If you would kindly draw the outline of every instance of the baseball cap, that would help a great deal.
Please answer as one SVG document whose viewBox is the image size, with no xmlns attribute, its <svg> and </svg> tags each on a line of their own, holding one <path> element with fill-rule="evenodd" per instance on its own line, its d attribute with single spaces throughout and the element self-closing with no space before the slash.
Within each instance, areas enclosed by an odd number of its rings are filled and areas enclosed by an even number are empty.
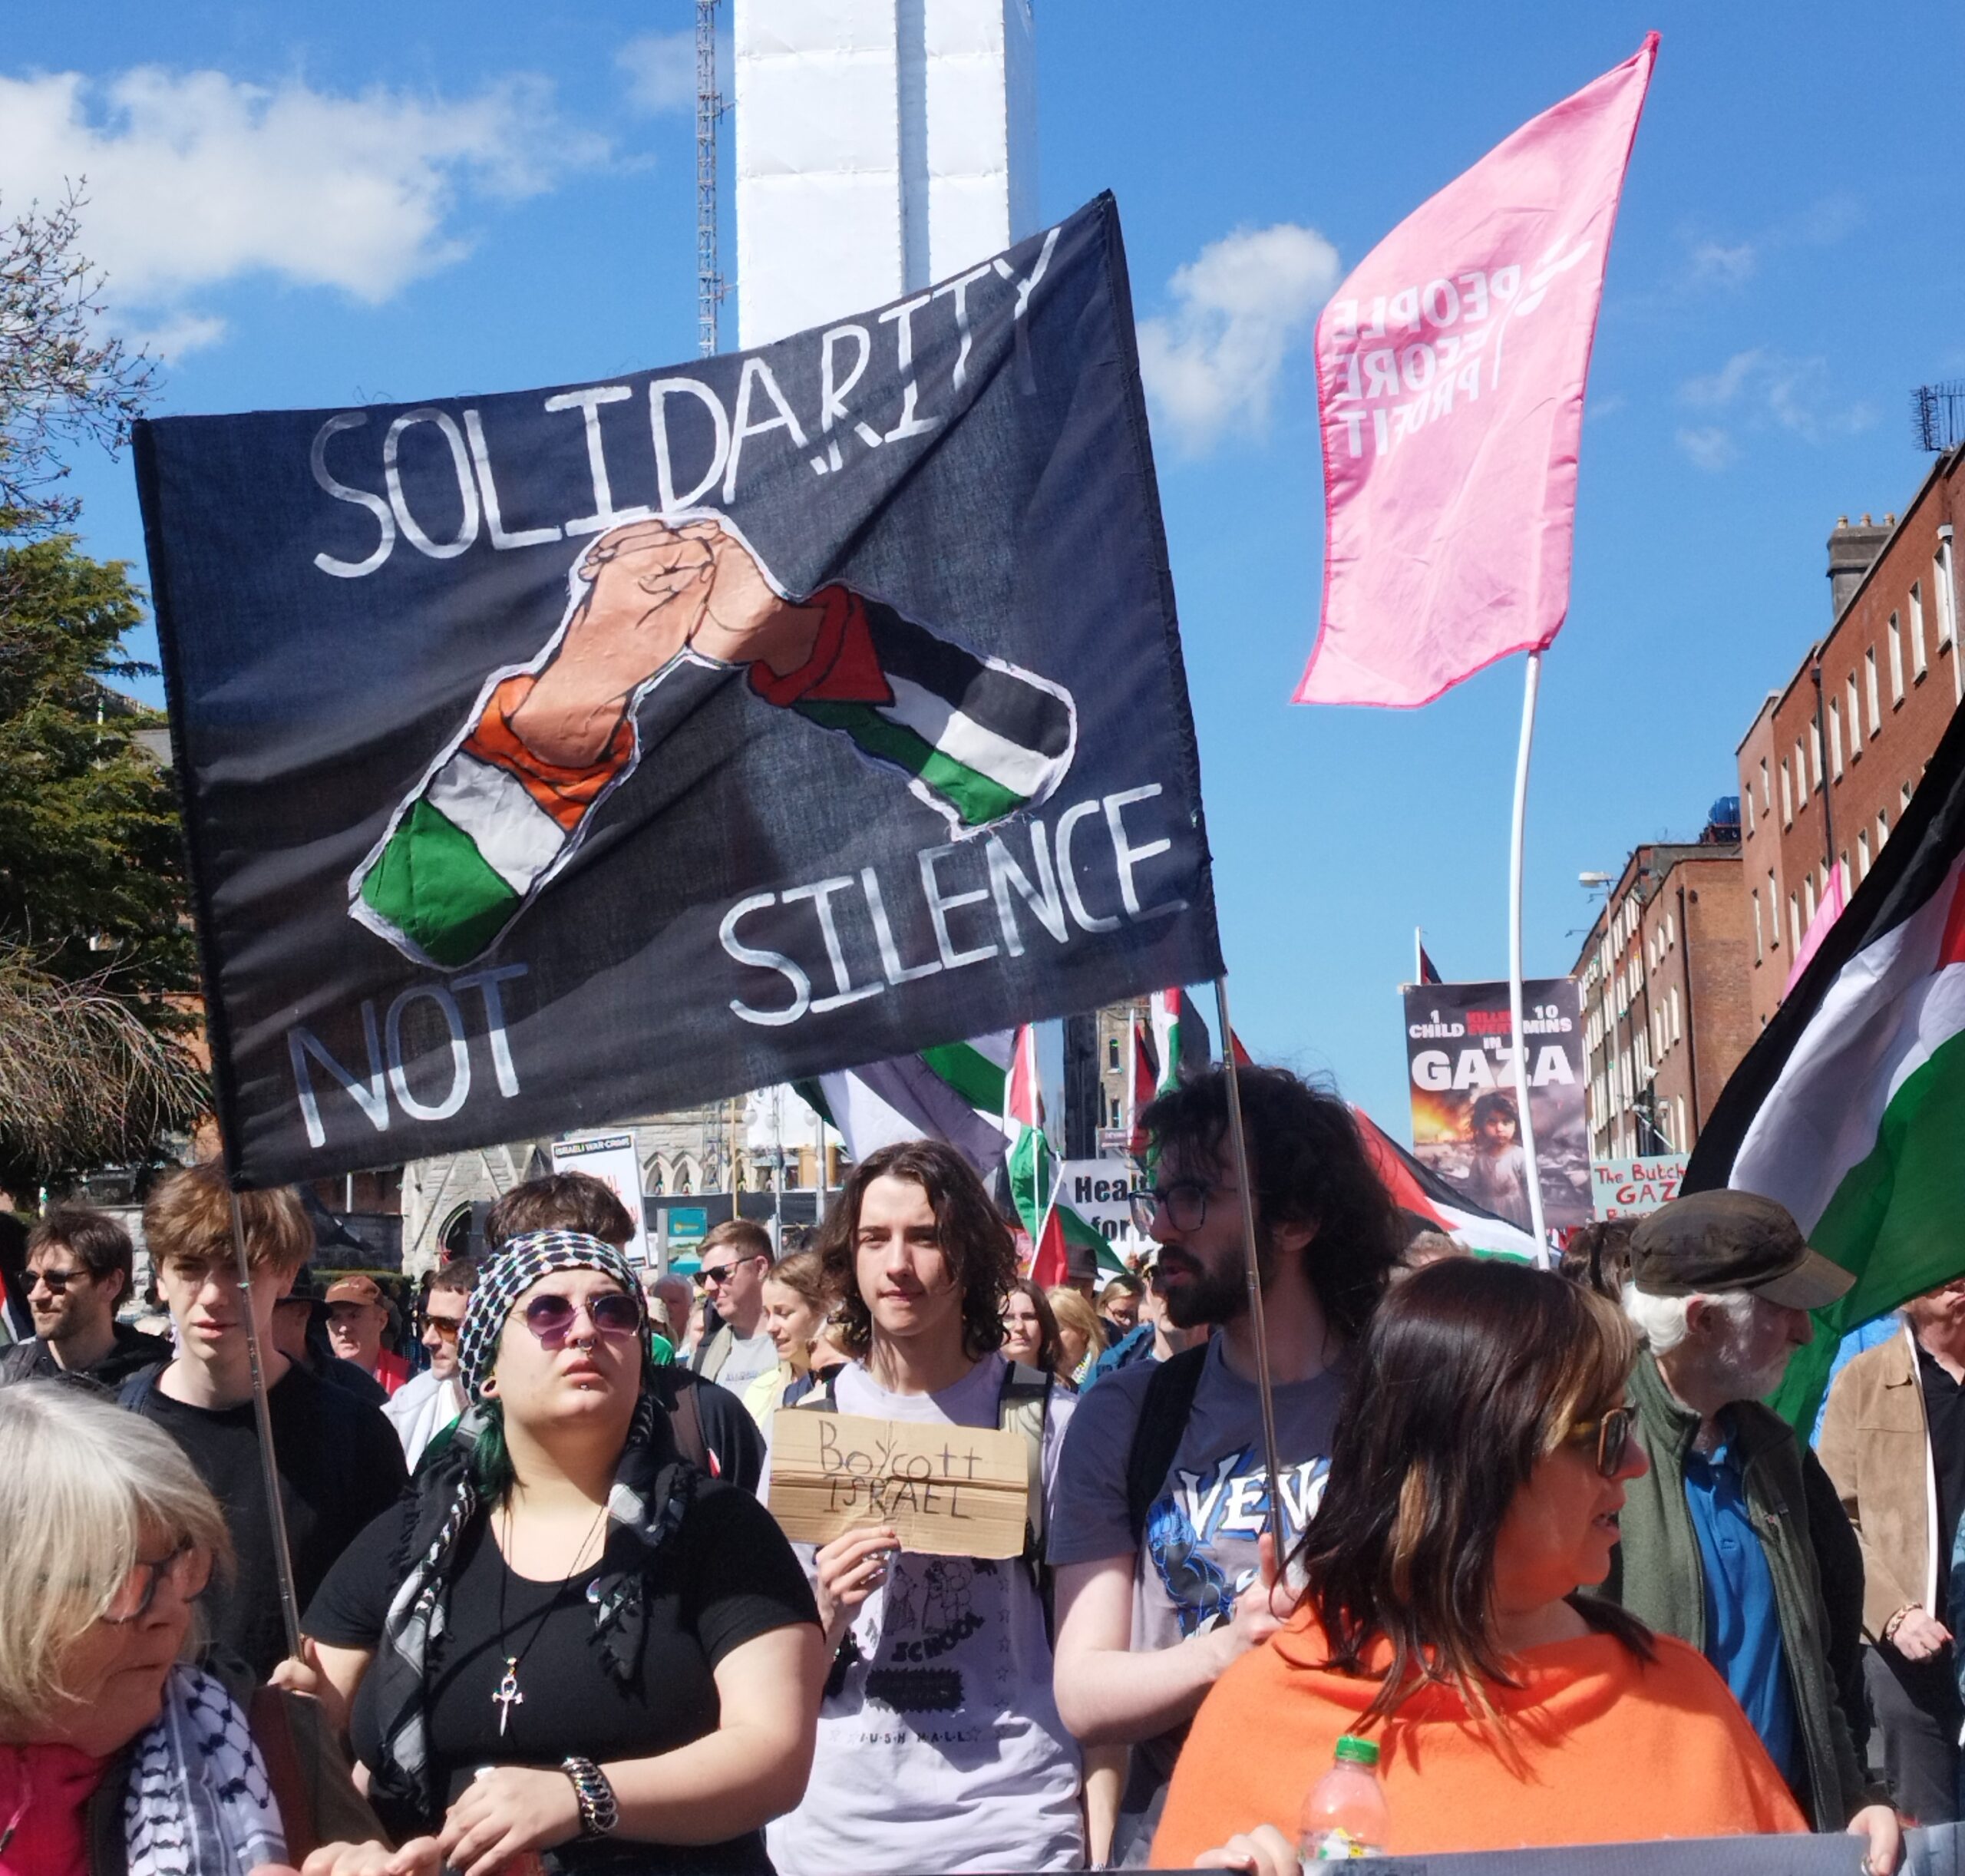
<svg viewBox="0 0 1965 1876">
<path fill-rule="evenodd" d="M 1746 1291 L 1786 1307 L 1811 1311 L 1842 1298 L 1854 1285 L 1854 1276 L 1809 1247 L 1793 1217 L 1775 1201 L 1744 1191 L 1722 1190 L 1687 1194 L 1639 1220 L 1630 1240 L 1631 1281 L 1640 1291 L 1659 1296 L 1683 1296 L 1709 1292 Z"/>
<path fill-rule="evenodd" d="M 382 1305 L 385 1302 L 378 1286 L 370 1278 L 359 1274 L 341 1277 L 328 1287 L 324 1300 L 330 1305 L 339 1303 Z"/>
</svg>

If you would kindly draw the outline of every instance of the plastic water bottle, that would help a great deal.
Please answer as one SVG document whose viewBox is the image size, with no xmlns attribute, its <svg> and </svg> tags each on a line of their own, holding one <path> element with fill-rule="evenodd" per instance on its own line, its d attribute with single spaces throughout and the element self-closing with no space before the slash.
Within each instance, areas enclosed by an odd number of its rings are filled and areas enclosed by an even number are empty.
<svg viewBox="0 0 1965 1876">
<path fill-rule="evenodd" d="M 1316 1783 L 1304 1802 L 1299 1825 L 1299 1855 L 1303 1864 L 1389 1855 L 1390 1816 L 1386 1796 L 1377 1772 L 1380 1749 L 1374 1742 L 1347 1734 L 1336 1740 L 1333 1767 Z"/>
</svg>

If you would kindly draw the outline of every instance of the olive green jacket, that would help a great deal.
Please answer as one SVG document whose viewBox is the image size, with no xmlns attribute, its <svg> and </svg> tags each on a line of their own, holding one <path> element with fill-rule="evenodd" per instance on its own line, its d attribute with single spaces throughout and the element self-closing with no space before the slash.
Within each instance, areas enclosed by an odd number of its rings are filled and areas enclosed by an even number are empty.
<svg viewBox="0 0 1965 1876">
<path fill-rule="evenodd" d="M 1831 1490 L 1810 1493 L 1802 1451 L 1786 1422 L 1758 1402 L 1742 1402 L 1732 1405 L 1732 1450 L 1740 1465 L 1749 1518 L 1768 1560 L 1805 1768 L 1807 1789 L 1797 1793 L 1817 1830 L 1838 1831 L 1870 1797 L 1838 1698 L 1838 1678 L 1830 1666 L 1831 1626 L 1817 1551 L 1823 1541 L 1834 1547 L 1838 1533 L 1811 1534 L 1811 1518 L 1838 1512 Z M 1643 1476 L 1629 1481 L 1611 1575 L 1600 1591 L 1651 1627 L 1702 1650 L 1706 1644 L 1702 1558 L 1685 1491 L 1685 1464 L 1699 1429 L 1700 1418 L 1671 1396 L 1649 1351 L 1642 1352 L 1629 1390 L 1650 1467 Z M 1860 1577 L 1852 1604 L 1859 1620 Z"/>
</svg>

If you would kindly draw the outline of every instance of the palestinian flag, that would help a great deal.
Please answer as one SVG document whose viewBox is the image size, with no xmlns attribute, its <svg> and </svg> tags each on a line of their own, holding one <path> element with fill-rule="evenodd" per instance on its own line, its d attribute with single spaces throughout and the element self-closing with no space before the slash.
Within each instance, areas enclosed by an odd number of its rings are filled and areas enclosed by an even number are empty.
<svg viewBox="0 0 1965 1876">
<path fill-rule="evenodd" d="M 795 1083 L 795 1091 L 841 1135 L 846 1157 L 857 1162 L 884 1145 L 923 1138 L 940 1138 L 956 1147 L 986 1181 L 1003 1163 L 1006 1139 L 1002 1121 L 1013 1034 L 1005 1031 Z"/>
<path fill-rule="evenodd" d="M 1474 1204 L 1379 1128 L 1363 1110 L 1354 1104 L 1352 1108 L 1369 1158 L 1396 1205 L 1430 1227 L 1458 1240 L 1478 1255 L 1507 1257 L 1540 1265 L 1547 1263 L 1531 1234 Z"/>
<path fill-rule="evenodd" d="M 1121 1273 L 1127 1267 L 1102 1234 L 1060 1197 L 1058 1165 L 1045 1133 L 1035 1026 L 1026 1025 L 1016 1032 L 1006 1096 L 1003 1130 L 1011 1141 L 1007 1161 L 1011 1201 L 1033 1247 L 1028 1275 L 1045 1289 L 1067 1280 L 1075 1250 L 1078 1263 Z"/>
<path fill-rule="evenodd" d="M 1797 1427 L 1811 1425 L 1841 1336 L 1965 1270 L 1965 712 L 1955 715 L 1899 824 L 1794 989 L 1725 1088 L 1689 1163 L 1684 1191 L 1732 1186 L 1775 1198 L 1792 1214 L 1812 1247 L 1857 1277 L 1839 1302 L 1815 1313 L 1816 1339 L 1795 1356 L 1772 1403 Z"/>
<path fill-rule="evenodd" d="M 1131 1066 L 1127 1095 L 1128 1151 L 1135 1158 L 1144 1159 L 1149 1150 L 1149 1139 L 1139 1122 L 1139 1115 L 1155 1096 L 1157 1077 L 1144 1026 L 1136 1020 L 1132 1026 Z"/>
<path fill-rule="evenodd" d="M 1155 1093 L 1165 1092 L 1187 1075 L 1205 1070 L 1211 1060 L 1211 1040 L 1207 1026 L 1182 988 L 1174 988 L 1153 993 L 1150 1003 L 1154 1053 L 1158 1068 Z"/>
</svg>

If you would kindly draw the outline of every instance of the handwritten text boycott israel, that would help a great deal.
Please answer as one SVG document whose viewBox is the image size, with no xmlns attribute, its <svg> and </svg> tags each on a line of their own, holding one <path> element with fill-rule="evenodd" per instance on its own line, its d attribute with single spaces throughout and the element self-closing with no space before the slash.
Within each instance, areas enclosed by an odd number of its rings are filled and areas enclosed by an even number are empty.
<svg viewBox="0 0 1965 1876">
<path fill-rule="evenodd" d="M 857 1528 L 889 1525 L 898 1533 L 903 1548 L 919 1553 L 997 1559 L 1017 1557 L 1025 1548 L 1029 1485 L 1029 1446 L 1018 1434 L 989 1428 L 892 1422 L 860 1416 L 794 1409 L 780 1412 L 772 1421 L 769 1508 L 789 1537 L 821 1545 Z"/>
<path fill-rule="evenodd" d="M 594 385 L 337 411 L 162 419 L 138 426 L 136 451 L 205 973 L 216 1101 L 233 1171 L 256 1186 L 607 1125 L 1213 976 L 1220 968 L 1199 783 L 1115 208 L 1107 198 L 940 287 L 758 350 Z"/>
</svg>

